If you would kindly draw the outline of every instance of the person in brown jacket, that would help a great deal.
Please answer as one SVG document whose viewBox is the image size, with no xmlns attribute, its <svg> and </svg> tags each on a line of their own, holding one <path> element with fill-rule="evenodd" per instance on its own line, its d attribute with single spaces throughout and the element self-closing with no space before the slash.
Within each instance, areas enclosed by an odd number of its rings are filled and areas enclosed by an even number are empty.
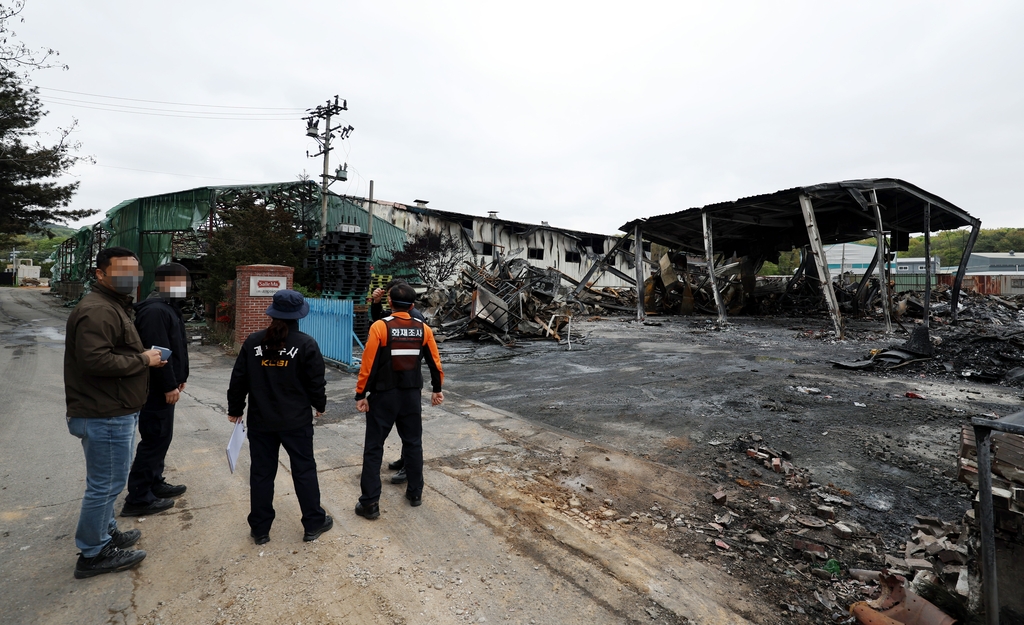
<svg viewBox="0 0 1024 625">
<path fill-rule="evenodd" d="M 79 579 L 131 568 L 147 556 L 143 550 L 126 550 L 142 536 L 139 530 L 119 532 L 113 512 L 115 500 L 126 485 L 131 461 L 138 416 L 147 399 L 150 367 L 164 366 L 160 350 L 144 348 L 130 317 L 132 298 L 142 276 L 137 257 L 127 248 L 114 247 L 101 250 L 96 259 L 96 281 L 91 292 L 83 297 L 70 315 L 67 323 L 64 362 L 64 377 L 69 433 L 81 439 L 86 461 L 86 485 L 75 540 L 80 552 L 74 574 Z"/>
</svg>

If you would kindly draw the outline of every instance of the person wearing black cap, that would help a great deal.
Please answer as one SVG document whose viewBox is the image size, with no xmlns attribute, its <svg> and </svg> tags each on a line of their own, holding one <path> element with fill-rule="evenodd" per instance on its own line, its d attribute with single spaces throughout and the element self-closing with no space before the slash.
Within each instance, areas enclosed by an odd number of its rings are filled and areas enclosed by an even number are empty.
<svg viewBox="0 0 1024 625">
<path fill-rule="evenodd" d="M 390 315 L 390 310 L 386 312 L 384 308 L 385 296 L 393 287 L 402 284 L 409 284 L 405 279 L 395 278 L 388 283 L 386 289 L 378 288 L 373 291 L 369 300 L 371 322 L 375 322 Z M 388 463 L 388 469 L 397 472 L 390 478 L 391 484 L 401 484 L 406 483 L 408 478 L 404 458 L 400 458 Z M 407 311 L 412 319 L 426 323 L 426 319 L 421 312 L 413 305 Z"/>
<path fill-rule="evenodd" d="M 158 513 L 174 506 L 173 498 L 184 493 L 187 486 L 167 484 L 163 475 L 165 460 L 173 435 L 174 408 L 185 388 L 189 370 L 185 324 L 180 307 L 188 293 L 189 275 L 188 269 L 177 263 L 166 263 L 155 270 L 155 289 L 149 297 L 135 306 L 135 326 L 144 346 L 157 346 L 169 348 L 171 353 L 167 366 L 151 369 L 147 401 L 140 414 L 138 426 L 140 437 L 128 481 L 128 492 L 120 516 L 140 516 Z"/>
<path fill-rule="evenodd" d="M 436 406 L 443 402 L 443 373 L 437 347 L 430 327 L 409 315 L 416 294 L 408 284 L 400 284 L 391 288 L 388 299 L 393 314 L 374 323 L 371 327 L 362 358 L 355 396 L 357 410 L 367 414 L 361 481 L 361 495 L 354 513 L 368 519 L 379 518 L 379 499 L 381 492 L 380 468 L 384 442 L 394 425 L 402 440 L 402 454 L 408 478 L 405 496 L 413 507 L 421 505 L 423 478 L 421 397 L 423 382 L 421 364 L 425 357 L 430 371 L 432 392 L 431 401 Z"/>
<path fill-rule="evenodd" d="M 280 447 L 284 447 L 289 456 L 293 483 L 302 514 L 303 541 L 313 541 L 333 527 L 333 519 L 322 509 L 313 445 L 314 430 L 311 408 L 319 418 L 326 410 L 325 364 L 316 341 L 298 329 L 298 320 L 308 315 L 309 307 L 301 294 L 292 289 L 275 292 L 272 305 L 265 312 L 273 320 L 267 329 L 250 334 L 241 347 L 232 372 L 227 395 L 229 420 L 234 423 L 242 420 L 248 398 L 248 435 L 251 460 L 250 479 L 251 510 L 248 519 L 252 537 L 258 546 L 267 542 L 274 517 L 273 499 Z"/>
</svg>

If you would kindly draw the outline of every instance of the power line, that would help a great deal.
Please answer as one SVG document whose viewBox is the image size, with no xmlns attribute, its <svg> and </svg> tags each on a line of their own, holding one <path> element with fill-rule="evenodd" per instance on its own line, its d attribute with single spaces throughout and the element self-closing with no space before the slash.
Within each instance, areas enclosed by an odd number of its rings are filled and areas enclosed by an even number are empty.
<svg viewBox="0 0 1024 625">
<path fill-rule="evenodd" d="M 104 165 L 94 164 L 94 166 L 99 167 L 124 170 L 173 176 L 224 181 L 250 183 L 260 183 L 261 181 L 215 177 L 202 176 L 150 170 Z"/>
<path fill-rule="evenodd" d="M 76 103 L 87 104 L 105 107 L 111 107 L 111 110 L 129 109 L 123 112 L 131 112 L 131 110 L 140 110 L 166 112 L 171 113 L 197 114 L 208 113 L 201 111 L 184 111 L 173 109 L 166 109 L 115 104 L 110 104 L 98 102 L 53 96 L 43 96 L 47 102 L 56 103 Z M 296 113 L 257 113 L 239 112 L 235 113 L 209 112 L 211 114 L 239 116 L 240 117 L 254 117 L 281 118 L 296 119 Z"/>
<path fill-rule="evenodd" d="M 301 117 L 236 117 L 196 114 L 189 114 L 183 111 L 181 115 L 162 113 L 130 110 L 115 108 L 106 108 L 102 106 L 90 106 L 82 104 L 76 104 L 47 99 L 49 98 L 39 97 L 40 101 L 52 104 L 103 111 L 153 116 L 178 118 L 244 121 L 296 121 Z"/>
<path fill-rule="evenodd" d="M 241 106 L 214 105 L 198 104 L 179 103 L 164 101 L 159 101 L 111 96 L 73 91 L 44 87 L 38 87 L 39 89 L 64 93 L 109 99 L 148 103 L 195 107 L 212 108 L 246 109 L 261 110 L 304 111 L 307 109 L 300 107 L 263 107 Z"/>
</svg>

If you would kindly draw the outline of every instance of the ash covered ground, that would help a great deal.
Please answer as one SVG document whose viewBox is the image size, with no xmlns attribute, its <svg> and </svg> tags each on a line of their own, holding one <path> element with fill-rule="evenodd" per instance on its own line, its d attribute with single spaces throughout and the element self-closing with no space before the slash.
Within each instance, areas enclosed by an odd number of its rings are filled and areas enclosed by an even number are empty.
<svg viewBox="0 0 1024 625">
<path fill-rule="evenodd" d="M 847 567 L 882 568 L 886 554 L 901 554 L 918 514 L 958 523 L 969 506 L 968 488 L 956 481 L 960 428 L 976 415 L 1006 415 L 1024 407 L 1020 388 L 982 382 L 961 373 L 985 368 L 980 361 L 1002 353 L 1007 365 L 1019 352 L 1005 341 L 974 340 L 990 331 L 939 326 L 931 334 L 945 340 L 938 352 L 958 359 L 952 373 L 938 361 L 883 371 L 850 371 L 833 368 L 829 361 L 851 361 L 866 357 L 869 351 L 902 344 L 907 334 L 885 335 L 881 323 L 847 320 L 846 340 L 837 341 L 826 319 L 734 318 L 722 328 L 704 317 L 651 318 L 647 324 L 611 319 L 572 323 L 572 348 L 552 341 L 525 342 L 514 348 L 452 340 L 441 345 L 450 389 L 462 395 L 569 432 L 595 444 L 620 449 L 693 476 L 695 499 L 684 512 L 666 508 L 684 506 L 648 500 L 642 487 L 610 495 L 656 521 L 663 518 L 670 527 L 662 539 L 681 556 L 708 560 L 745 579 L 798 622 L 829 622 L 838 612 L 813 599 L 813 592 L 827 592 L 830 585 L 808 574 L 821 563 L 804 563 L 791 547 L 798 526 L 785 516 L 813 515 L 818 505 L 837 502 L 838 518 L 863 527 L 862 540 L 840 545 L 825 531 L 804 536 L 838 547 L 831 555 Z M 744 453 L 758 441 L 789 456 L 807 484 L 795 483 Z M 738 521 L 731 527 L 716 532 L 705 527 L 729 510 Z M 711 504 L 711 494 L 720 490 L 729 494 L 728 507 Z M 747 545 L 751 529 L 768 537 L 767 545 Z M 783 508 L 773 510 L 765 505 L 769 497 L 780 497 Z M 727 551 L 713 542 L 720 537 L 732 546 Z"/>
</svg>

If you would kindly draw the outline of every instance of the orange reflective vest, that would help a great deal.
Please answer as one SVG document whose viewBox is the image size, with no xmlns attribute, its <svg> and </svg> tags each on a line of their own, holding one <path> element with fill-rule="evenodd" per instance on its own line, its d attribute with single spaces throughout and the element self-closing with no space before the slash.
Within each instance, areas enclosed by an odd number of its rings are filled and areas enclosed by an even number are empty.
<svg viewBox="0 0 1024 625">
<path fill-rule="evenodd" d="M 371 326 L 368 339 L 365 346 L 356 391 L 356 400 L 362 399 L 369 393 L 400 388 L 422 388 L 424 383 L 420 362 L 425 358 L 430 371 L 432 392 L 441 392 L 444 377 L 440 359 L 431 328 L 420 321 L 411 318 L 407 312 L 402 311 L 377 321 Z"/>
</svg>

